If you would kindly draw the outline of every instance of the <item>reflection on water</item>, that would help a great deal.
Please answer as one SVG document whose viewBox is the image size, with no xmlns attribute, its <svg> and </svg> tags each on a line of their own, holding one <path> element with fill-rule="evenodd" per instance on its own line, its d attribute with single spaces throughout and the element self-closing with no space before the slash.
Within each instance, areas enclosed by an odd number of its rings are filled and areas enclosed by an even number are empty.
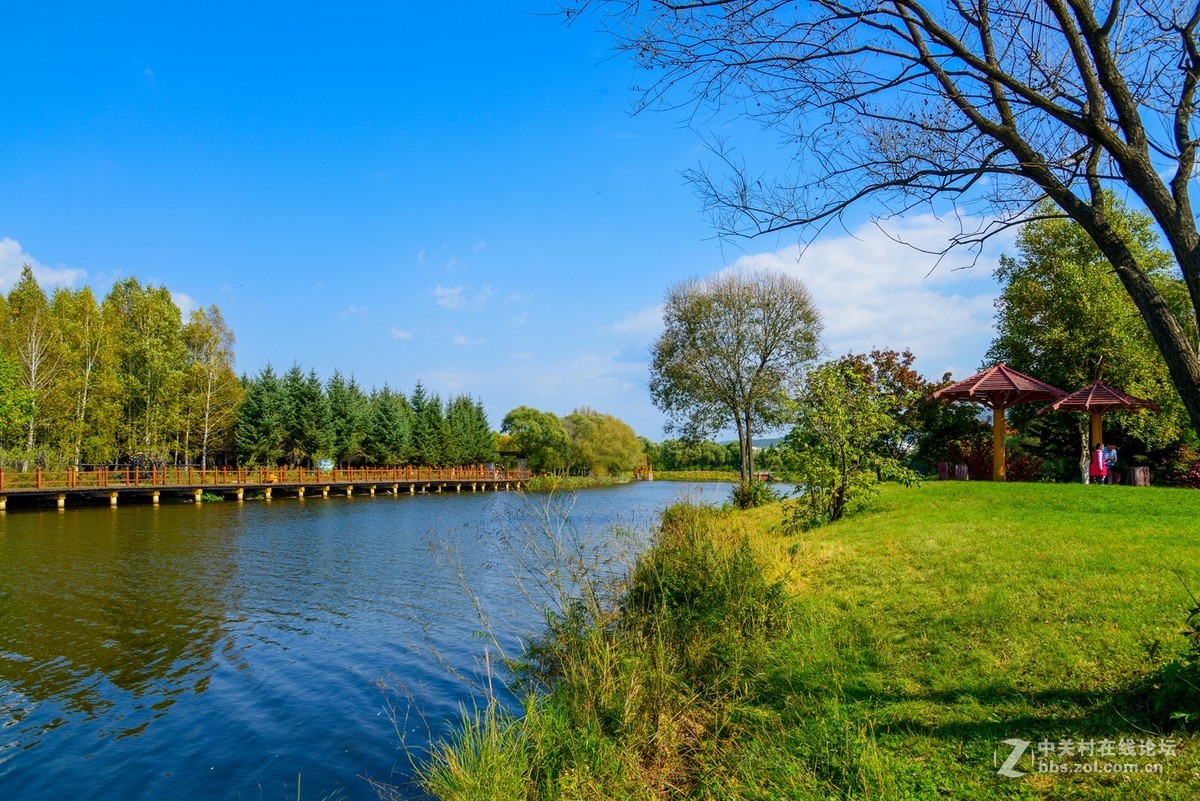
<svg viewBox="0 0 1200 801">
<path fill-rule="evenodd" d="M 377 682 L 386 677 L 412 691 L 421 714 L 408 720 L 406 744 L 419 745 L 445 732 L 472 688 L 454 674 L 473 677 L 485 651 L 476 601 L 495 623 L 501 646 L 512 648 L 541 621 L 525 594 L 539 587 L 511 565 L 514 552 L 528 561 L 547 558 L 537 549 L 513 549 L 540 510 L 514 493 L 211 504 L 15 513 L 0 517 L 0 787 L 33 797 L 118 798 L 295 798 L 298 776 L 308 798 L 341 790 L 348 799 L 375 797 L 363 776 L 404 784 L 412 767 L 400 747 Z M 665 505 L 696 488 L 652 482 L 580 493 L 570 515 L 583 542 L 612 550 L 614 525 L 645 532 Z M 714 484 L 703 491 L 709 501 L 723 502 L 728 487 Z"/>
</svg>

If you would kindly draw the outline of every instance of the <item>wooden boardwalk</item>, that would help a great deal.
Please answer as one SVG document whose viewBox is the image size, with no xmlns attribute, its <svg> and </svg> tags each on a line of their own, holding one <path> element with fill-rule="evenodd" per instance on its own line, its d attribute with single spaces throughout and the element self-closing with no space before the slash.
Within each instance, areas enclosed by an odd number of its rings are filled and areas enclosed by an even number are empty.
<svg viewBox="0 0 1200 801">
<path fill-rule="evenodd" d="M 35 506 L 52 499 L 59 509 L 65 508 L 69 496 L 84 500 L 106 499 L 114 507 L 122 496 L 146 498 L 156 505 L 162 496 L 184 497 L 199 504 L 206 494 L 242 501 L 248 492 L 269 499 L 283 495 L 304 498 L 309 491 L 327 498 L 332 493 L 347 495 L 384 493 L 393 495 L 435 492 L 471 492 L 521 489 L 530 477 L 529 471 L 496 469 L 480 466 L 438 468 L 406 467 L 372 467 L 317 470 L 298 468 L 219 468 L 204 470 L 192 467 L 138 468 L 100 468 L 85 470 L 15 472 L 0 470 L 0 512 L 7 511 L 9 499 Z"/>
</svg>

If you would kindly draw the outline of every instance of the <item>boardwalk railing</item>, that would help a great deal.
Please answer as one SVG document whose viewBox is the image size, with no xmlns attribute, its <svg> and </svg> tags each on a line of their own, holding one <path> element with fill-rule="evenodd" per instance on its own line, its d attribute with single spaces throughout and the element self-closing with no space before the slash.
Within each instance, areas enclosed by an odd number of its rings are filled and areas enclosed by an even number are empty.
<svg viewBox="0 0 1200 801">
<path fill-rule="evenodd" d="M 48 471 L 16 472 L 0 470 L 0 492 L 25 490 L 46 491 L 78 491 L 96 489 L 144 488 L 262 487 L 274 485 L 374 484 L 425 482 L 520 481 L 530 478 L 529 470 L 509 470 L 479 466 L 444 468 L 414 467 L 367 467 L 320 470 L 300 468 L 217 468 L 203 470 L 195 467 L 172 466 L 161 468 L 121 468 L 69 469 L 65 471 Z"/>
</svg>

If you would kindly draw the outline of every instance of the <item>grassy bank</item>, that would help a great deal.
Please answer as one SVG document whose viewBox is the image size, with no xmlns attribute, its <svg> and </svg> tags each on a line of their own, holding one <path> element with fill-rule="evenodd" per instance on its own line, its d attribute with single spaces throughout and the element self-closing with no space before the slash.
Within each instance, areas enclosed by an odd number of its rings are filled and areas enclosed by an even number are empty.
<svg viewBox="0 0 1200 801">
<path fill-rule="evenodd" d="M 628 483 L 632 478 L 625 476 L 562 476 L 547 475 L 533 477 L 526 482 L 526 491 L 537 493 L 563 493 L 583 489 Z"/>
<path fill-rule="evenodd" d="M 735 471 L 655 471 L 654 476 L 655 480 L 666 481 L 720 482 L 740 483 L 740 474 Z"/>
<path fill-rule="evenodd" d="M 1181 490 L 950 482 L 906 490 L 888 486 L 872 509 L 841 523 L 801 535 L 783 534 L 779 506 L 742 514 L 677 507 L 666 514 L 656 544 L 621 587 L 603 588 L 555 624 L 532 651 L 523 674 L 534 694 L 520 722 L 495 713 L 465 727 L 463 738 L 443 749 L 425 779 L 441 797 L 580 798 L 1072 798 L 1179 799 L 1200 797 L 1200 740 L 1174 726 L 1170 712 L 1195 713 L 1195 708 L 1151 709 L 1145 690 L 1188 645 L 1179 632 L 1192 601 L 1184 585 L 1200 595 L 1200 493 Z M 997 773 L 1012 748 L 1005 739 L 1030 742 L 1011 779 Z M 1041 759 L 1081 773 L 1040 773 L 1030 754 Z M 1113 772 L 1116 767 L 1157 765 L 1161 773 Z"/>
</svg>

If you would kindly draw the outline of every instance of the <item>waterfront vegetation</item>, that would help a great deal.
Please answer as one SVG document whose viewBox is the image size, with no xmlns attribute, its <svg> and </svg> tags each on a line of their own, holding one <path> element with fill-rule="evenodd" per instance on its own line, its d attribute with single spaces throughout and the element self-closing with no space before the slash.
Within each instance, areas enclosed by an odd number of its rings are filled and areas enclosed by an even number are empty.
<svg viewBox="0 0 1200 801">
<path fill-rule="evenodd" d="M 725 482 L 740 482 L 740 476 L 735 470 L 655 470 L 654 475 L 654 480 L 671 481 Z"/>
<path fill-rule="evenodd" d="M 1200 531 L 1200 495 L 1184 489 L 936 482 L 908 488 L 887 484 L 869 510 L 805 533 L 790 527 L 785 503 L 741 512 L 685 506 L 669 508 L 653 543 L 627 575 L 585 590 L 580 598 L 548 615 L 549 626 L 516 667 L 516 680 L 526 699 L 522 716 L 513 716 L 494 703 L 465 721 L 457 737 L 434 747 L 423 786 L 441 798 L 942 798 L 1193 798 L 1200 793 L 1196 642 L 1182 632 L 1200 592 L 1200 564 L 1193 539 Z M 1006 739 L 1030 741 L 1029 752 L 1046 763 L 1098 765 L 1094 774 L 1040 774 L 1027 753 L 1016 766 L 1025 776 L 1010 779 L 996 772 L 1012 749 Z M 1152 742 L 1154 755 L 1114 756 L 1123 741 Z M 1125 764 L 1162 765 L 1161 774 L 1105 772 Z M 1082 741 L 1092 754 L 1069 756 L 1058 750 Z"/>
</svg>

